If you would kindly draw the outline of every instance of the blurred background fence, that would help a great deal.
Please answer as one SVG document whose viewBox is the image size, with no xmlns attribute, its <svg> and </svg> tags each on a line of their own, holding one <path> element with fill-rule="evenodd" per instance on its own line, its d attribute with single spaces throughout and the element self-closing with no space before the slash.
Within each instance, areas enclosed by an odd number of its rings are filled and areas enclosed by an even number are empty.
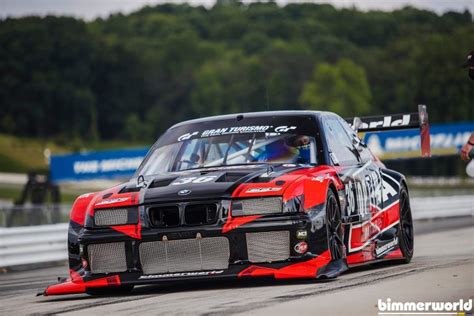
<svg viewBox="0 0 474 316">
<path fill-rule="evenodd" d="M 12 205 L 4 204 L 0 206 L 0 227 L 16 227 L 21 226 L 44 225 L 49 224 L 64 223 L 68 221 L 71 204 L 42 204 L 36 205 L 32 204 L 22 205 Z"/>
</svg>

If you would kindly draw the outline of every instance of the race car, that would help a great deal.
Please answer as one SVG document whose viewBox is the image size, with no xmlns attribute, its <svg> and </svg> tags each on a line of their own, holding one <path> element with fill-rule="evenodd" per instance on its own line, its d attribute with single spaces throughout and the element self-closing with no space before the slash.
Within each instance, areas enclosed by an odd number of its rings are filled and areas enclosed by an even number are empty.
<svg viewBox="0 0 474 316">
<path fill-rule="evenodd" d="M 352 267 L 387 260 L 409 263 L 413 255 L 414 235 L 407 183 L 402 174 L 386 168 L 359 137 L 357 132 L 420 128 L 423 155 L 429 155 L 429 124 L 425 106 L 420 106 L 417 113 L 345 119 L 333 113 L 312 111 L 281 111 L 249 113 L 208 117 L 179 123 L 168 129 L 151 148 L 134 176 L 130 181 L 101 192 L 80 195 L 72 206 L 68 236 L 70 277 L 46 288 L 42 295 L 82 293 L 92 294 L 127 293 L 137 285 L 165 282 L 207 279 L 269 277 L 277 279 L 307 278 L 312 279 L 334 278 Z"/>
</svg>

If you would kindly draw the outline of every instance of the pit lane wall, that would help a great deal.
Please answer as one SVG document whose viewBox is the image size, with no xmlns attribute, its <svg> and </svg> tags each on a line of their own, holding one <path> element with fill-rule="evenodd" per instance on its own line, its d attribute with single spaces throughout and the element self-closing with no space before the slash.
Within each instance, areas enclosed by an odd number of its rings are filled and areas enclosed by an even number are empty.
<svg viewBox="0 0 474 316">
<path fill-rule="evenodd" d="M 68 223 L 59 223 L 61 224 L 5 228 L 0 228 L 0 268 L 14 267 L 25 265 L 33 265 L 38 266 L 45 263 L 67 260 L 67 239 Z M 411 198 L 411 203 L 414 220 L 421 220 L 452 217 L 460 217 L 473 216 L 474 212 L 474 195 L 463 195 L 459 196 L 421 197 Z"/>
<path fill-rule="evenodd" d="M 51 156 L 50 165 L 51 180 L 56 183 L 71 181 L 78 181 L 102 179 L 123 179 L 130 178 L 138 167 L 148 152 L 148 148 L 138 148 L 134 149 L 128 149 L 101 151 L 55 155 Z"/>
</svg>

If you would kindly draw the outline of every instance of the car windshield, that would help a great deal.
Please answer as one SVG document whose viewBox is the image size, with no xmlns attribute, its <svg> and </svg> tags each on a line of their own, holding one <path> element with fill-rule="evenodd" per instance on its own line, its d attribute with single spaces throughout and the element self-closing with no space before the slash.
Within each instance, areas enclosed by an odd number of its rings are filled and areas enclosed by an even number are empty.
<svg viewBox="0 0 474 316">
<path fill-rule="evenodd" d="M 191 169 L 234 165 L 266 163 L 316 164 L 316 143 L 314 137 L 304 135 L 287 133 L 283 134 L 273 133 L 247 133 L 243 134 L 224 135 L 202 138 L 187 139 L 155 147 L 141 167 L 140 174 L 147 176 L 166 172 L 181 171 Z"/>
</svg>

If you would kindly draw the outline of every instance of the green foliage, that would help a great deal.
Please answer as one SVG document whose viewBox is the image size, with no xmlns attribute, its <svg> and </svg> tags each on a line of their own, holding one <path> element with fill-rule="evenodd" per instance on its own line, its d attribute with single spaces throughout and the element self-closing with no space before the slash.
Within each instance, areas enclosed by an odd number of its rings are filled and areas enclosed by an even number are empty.
<svg viewBox="0 0 474 316">
<path fill-rule="evenodd" d="M 413 110 L 418 102 L 428 104 L 432 122 L 474 120 L 472 83 L 461 66 L 474 41 L 474 29 L 471 12 L 448 12 L 441 16 L 432 12 L 408 7 L 391 12 L 363 12 L 352 9 L 338 9 L 326 4 L 291 4 L 281 7 L 273 2 L 243 4 L 234 0 L 224 0 L 209 8 L 170 4 L 147 6 L 129 15 L 116 14 L 90 22 L 64 17 L 30 17 L 0 20 L 0 133 L 61 140 L 65 143 L 92 143 L 102 140 L 122 139 L 128 142 L 150 142 L 172 124 L 193 117 L 235 112 L 286 109 L 328 109 L 348 116 Z"/>
<path fill-rule="evenodd" d="M 300 102 L 312 110 L 325 110 L 338 113 L 343 116 L 349 116 L 354 113 L 365 114 L 369 113 L 370 108 L 371 93 L 364 69 L 347 59 L 342 59 L 334 65 L 323 63 L 316 66 L 310 79 L 304 86 L 302 94 L 300 98 Z"/>
<path fill-rule="evenodd" d="M 135 113 L 129 115 L 125 122 L 125 128 L 124 133 L 125 138 L 135 142 L 140 139 L 140 138 L 143 133 L 143 125 L 138 117 Z"/>
<path fill-rule="evenodd" d="M 251 105 L 258 106 L 258 102 L 255 102 L 256 95 L 260 87 L 258 82 L 253 81 L 261 76 L 261 71 L 259 63 L 257 59 L 253 57 L 246 57 L 238 53 L 232 53 L 216 61 L 205 63 L 195 74 L 195 85 L 191 95 L 191 108 L 196 115 L 200 117 L 208 115 L 213 115 L 249 111 L 253 110 Z M 249 80 L 254 82 L 254 87 L 248 84 Z"/>
</svg>

